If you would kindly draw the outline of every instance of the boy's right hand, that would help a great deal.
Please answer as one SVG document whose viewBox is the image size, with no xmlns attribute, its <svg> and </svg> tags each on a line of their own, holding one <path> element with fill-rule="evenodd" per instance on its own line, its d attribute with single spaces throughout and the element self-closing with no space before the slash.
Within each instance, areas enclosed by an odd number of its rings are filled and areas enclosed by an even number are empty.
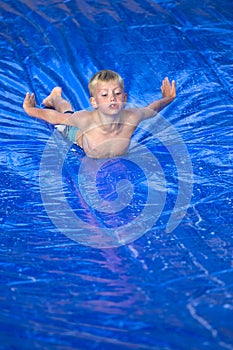
<svg viewBox="0 0 233 350">
<path fill-rule="evenodd" d="M 31 93 L 27 92 L 23 103 L 23 107 L 25 111 L 29 108 L 36 107 L 35 95 L 34 93 L 30 94 Z"/>
</svg>

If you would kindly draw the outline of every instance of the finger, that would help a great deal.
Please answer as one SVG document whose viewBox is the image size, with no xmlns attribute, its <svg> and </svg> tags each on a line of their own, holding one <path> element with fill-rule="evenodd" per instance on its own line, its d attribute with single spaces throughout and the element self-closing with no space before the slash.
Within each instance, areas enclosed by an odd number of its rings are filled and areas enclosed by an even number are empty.
<svg viewBox="0 0 233 350">
<path fill-rule="evenodd" d="M 30 102 L 33 104 L 35 104 L 35 95 L 33 92 L 30 97 Z"/>
<path fill-rule="evenodd" d="M 25 101 L 29 101 L 30 97 L 30 93 L 28 91 L 25 96 L 25 100 L 24 98 Z"/>
</svg>

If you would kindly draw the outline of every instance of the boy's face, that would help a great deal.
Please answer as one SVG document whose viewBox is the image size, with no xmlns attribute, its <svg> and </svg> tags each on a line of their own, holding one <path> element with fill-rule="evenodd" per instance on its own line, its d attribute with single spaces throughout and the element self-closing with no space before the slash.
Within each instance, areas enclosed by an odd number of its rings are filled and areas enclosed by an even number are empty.
<svg viewBox="0 0 233 350">
<path fill-rule="evenodd" d="M 127 99 L 127 95 L 124 91 L 119 83 L 113 80 L 114 81 L 102 82 L 98 82 L 95 87 L 93 97 L 89 98 L 91 103 L 94 108 L 100 110 L 102 113 L 110 115 L 117 115 L 124 107 L 125 103 Z"/>
</svg>

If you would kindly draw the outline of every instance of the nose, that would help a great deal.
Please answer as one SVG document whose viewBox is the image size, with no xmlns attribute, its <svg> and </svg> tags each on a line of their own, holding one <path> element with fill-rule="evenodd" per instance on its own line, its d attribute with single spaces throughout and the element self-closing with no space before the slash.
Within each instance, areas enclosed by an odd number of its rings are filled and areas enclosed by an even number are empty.
<svg viewBox="0 0 233 350">
<path fill-rule="evenodd" d="M 111 93 L 110 97 L 110 101 L 115 101 L 116 97 L 114 93 L 115 92 Z"/>
</svg>

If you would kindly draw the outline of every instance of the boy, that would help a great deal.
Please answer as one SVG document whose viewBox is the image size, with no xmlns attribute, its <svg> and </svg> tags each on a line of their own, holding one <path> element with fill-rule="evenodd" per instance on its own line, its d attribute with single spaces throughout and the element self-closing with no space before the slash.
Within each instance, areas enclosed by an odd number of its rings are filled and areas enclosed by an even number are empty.
<svg viewBox="0 0 233 350">
<path fill-rule="evenodd" d="M 27 93 L 24 100 L 23 106 L 26 113 L 30 116 L 44 120 L 52 124 L 59 124 L 66 125 L 63 133 L 73 142 L 78 144 L 83 149 L 87 156 L 94 158 L 105 158 L 119 156 L 125 153 L 129 146 L 132 135 L 138 125 L 141 121 L 154 116 L 175 99 L 176 95 L 176 90 L 175 81 L 173 80 L 171 85 L 167 77 L 163 80 L 161 88 L 163 97 L 159 100 L 153 102 L 146 107 L 124 109 L 127 99 L 127 95 L 124 90 L 124 82 L 119 74 L 110 70 L 103 70 L 98 72 L 93 76 L 88 85 L 90 96 L 90 102 L 94 110 L 92 111 L 83 111 L 74 112 L 70 103 L 62 97 L 62 89 L 56 86 L 51 92 L 49 96 L 43 100 L 43 104 L 50 108 L 44 109 L 36 108 L 35 95 Z"/>
</svg>

